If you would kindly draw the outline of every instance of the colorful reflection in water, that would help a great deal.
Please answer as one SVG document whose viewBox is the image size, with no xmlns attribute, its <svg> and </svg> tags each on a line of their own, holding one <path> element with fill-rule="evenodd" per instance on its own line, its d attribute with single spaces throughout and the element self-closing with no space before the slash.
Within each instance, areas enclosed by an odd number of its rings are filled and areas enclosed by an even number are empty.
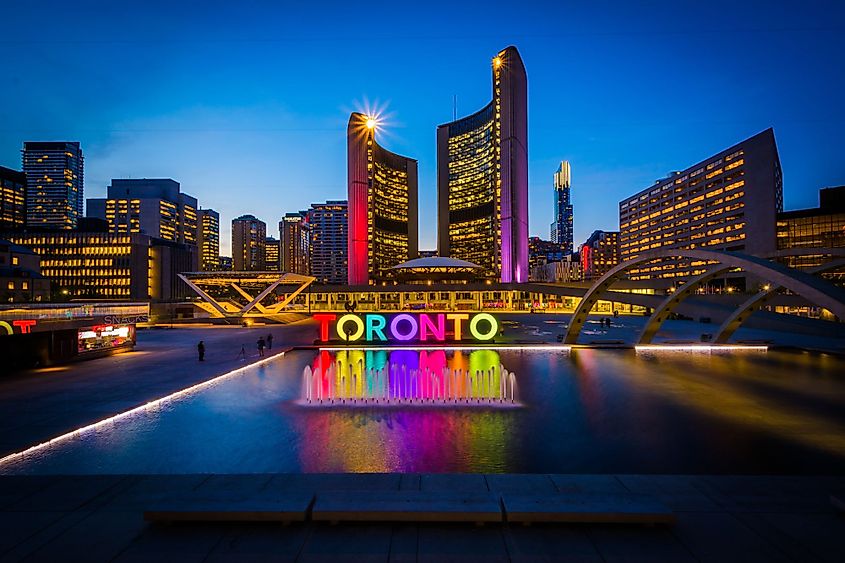
<svg viewBox="0 0 845 563">
<path fill-rule="evenodd" d="M 321 350 L 312 364 L 303 369 L 301 403 L 313 406 L 352 405 L 467 405 L 512 406 L 517 404 L 516 376 L 501 364 L 499 354 L 494 350 L 477 350 L 467 354 L 459 350 L 383 350 L 352 349 L 333 352 Z"/>
</svg>

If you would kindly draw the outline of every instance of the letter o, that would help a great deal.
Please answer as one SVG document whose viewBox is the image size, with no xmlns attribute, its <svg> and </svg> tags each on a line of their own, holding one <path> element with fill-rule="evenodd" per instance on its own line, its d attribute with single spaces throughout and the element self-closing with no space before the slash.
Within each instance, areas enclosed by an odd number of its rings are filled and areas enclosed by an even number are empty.
<svg viewBox="0 0 845 563">
<path fill-rule="evenodd" d="M 343 340 L 356 341 L 361 338 L 365 329 L 363 320 L 356 315 L 350 314 L 345 314 L 337 321 L 336 328 L 337 335 Z M 348 335 L 343 328 L 348 321 L 352 321 L 356 326 L 356 331 Z"/>
<path fill-rule="evenodd" d="M 6 334 L 11 335 L 13 334 L 13 330 L 11 325 L 6 322 L 2 321 L 0 321 L 0 328 L 4 329 L 6 330 Z"/>
<path fill-rule="evenodd" d="M 498 332 L 498 323 L 495 317 L 487 313 L 479 313 L 472 318 L 469 324 L 470 333 L 476 340 L 485 341 L 493 339 Z M 478 325 L 481 320 L 485 320 L 490 323 L 490 328 L 488 332 L 484 333 L 479 332 Z"/>
<path fill-rule="evenodd" d="M 393 337 L 400 341 L 407 341 L 412 339 L 417 335 L 418 329 L 418 324 L 415 318 L 408 314 L 399 314 L 392 319 L 390 325 L 390 330 Z M 407 319 L 412 328 L 410 332 L 402 334 L 398 331 L 399 322 Z"/>
</svg>

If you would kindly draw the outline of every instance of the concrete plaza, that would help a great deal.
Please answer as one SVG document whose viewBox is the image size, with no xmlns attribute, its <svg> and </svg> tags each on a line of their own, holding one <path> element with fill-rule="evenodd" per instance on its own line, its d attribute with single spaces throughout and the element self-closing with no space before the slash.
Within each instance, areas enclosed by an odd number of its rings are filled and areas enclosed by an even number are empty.
<svg viewBox="0 0 845 563">
<path fill-rule="evenodd" d="M 833 476 L 553 475 L 412 474 L 2 476 L 0 485 L 0 561 L 144 561 L 148 560 L 211 561 L 840 561 L 845 559 L 845 518 L 832 506 L 829 496 L 845 494 L 845 477 Z M 140 331 L 137 351 L 51 369 L 32 371 L 0 378 L 0 455 L 5 455 L 259 360 L 256 339 L 274 334 L 272 355 L 293 346 L 312 344 L 317 326 L 308 321 L 285 325 L 242 327 L 181 326 Z M 249 498 L 277 498 L 291 492 L 421 490 L 449 495 L 476 492 L 530 492 L 643 493 L 653 495 L 676 512 L 675 526 L 605 525 L 539 525 L 489 524 L 483 527 L 461 524 L 322 524 L 309 522 L 282 527 L 277 524 L 219 524 L 150 525 L 143 520 L 143 511 L 153 503 L 171 496 L 228 494 Z M 553 342 L 566 317 L 524 314 L 510 317 L 519 325 L 506 328 L 505 341 Z M 592 340 L 630 340 L 644 319 L 620 316 L 607 331 L 588 325 Z M 666 326 L 668 338 L 690 339 L 704 327 L 698 323 L 671 320 Z M 196 342 L 206 342 L 206 362 L 197 362 Z M 238 358 L 242 344 L 248 358 Z M 778 334 L 761 334 L 771 341 Z"/>
</svg>

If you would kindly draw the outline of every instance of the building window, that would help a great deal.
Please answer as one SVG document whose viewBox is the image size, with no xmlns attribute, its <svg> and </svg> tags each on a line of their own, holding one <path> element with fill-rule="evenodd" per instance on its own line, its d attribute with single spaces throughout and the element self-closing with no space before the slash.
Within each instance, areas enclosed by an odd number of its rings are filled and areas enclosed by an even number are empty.
<svg viewBox="0 0 845 563">
<path fill-rule="evenodd" d="M 18 265 L 19 263 L 19 258 L 16 256 L 12 256 L 11 260 L 11 264 L 14 266 Z"/>
<path fill-rule="evenodd" d="M 15 288 L 14 283 L 13 281 L 9 281 L 7 284 L 7 289 L 12 290 L 16 289 Z"/>
<path fill-rule="evenodd" d="M 22 281 L 21 288 L 23 290 L 27 290 L 29 289 L 29 285 L 28 281 Z"/>
</svg>

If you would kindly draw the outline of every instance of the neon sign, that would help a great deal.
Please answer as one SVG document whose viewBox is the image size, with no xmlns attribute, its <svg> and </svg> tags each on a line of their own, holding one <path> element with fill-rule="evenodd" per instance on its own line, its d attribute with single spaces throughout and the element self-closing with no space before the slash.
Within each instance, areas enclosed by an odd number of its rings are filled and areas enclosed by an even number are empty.
<svg viewBox="0 0 845 563">
<path fill-rule="evenodd" d="M 4 321 L 0 321 L 0 335 L 10 335 L 14 334 L 13 326 L 18 328 L 20 334 L 28 334 L 32 332 L 32 327 L 37 324 L 37 320 L 15 320 L 10 324 Z"/>
<path fill-rule="evenodd" d="M 462 341 L 468 336 L 477 341 L 490 341 L 499 333 L 499 323 L 493 315 L 486 313 L 479 313 L 471 315 L 467 313 L 426 313 L 414 314 L 402 313 L 390 317 L 375 313 L 338 315 L 331 313 L 320 313 L 312 316 L 320 325 L 320 341 L 327 342 L 335 336 L 341 340 L 352 342 L 363 340 L 367 342 L 383 342 L 390 341 L 407 342 L 412 341 L 429 342 Z M 330 331 L 330 325 L 334 320 L 334 330 Z"/>
</svg>

